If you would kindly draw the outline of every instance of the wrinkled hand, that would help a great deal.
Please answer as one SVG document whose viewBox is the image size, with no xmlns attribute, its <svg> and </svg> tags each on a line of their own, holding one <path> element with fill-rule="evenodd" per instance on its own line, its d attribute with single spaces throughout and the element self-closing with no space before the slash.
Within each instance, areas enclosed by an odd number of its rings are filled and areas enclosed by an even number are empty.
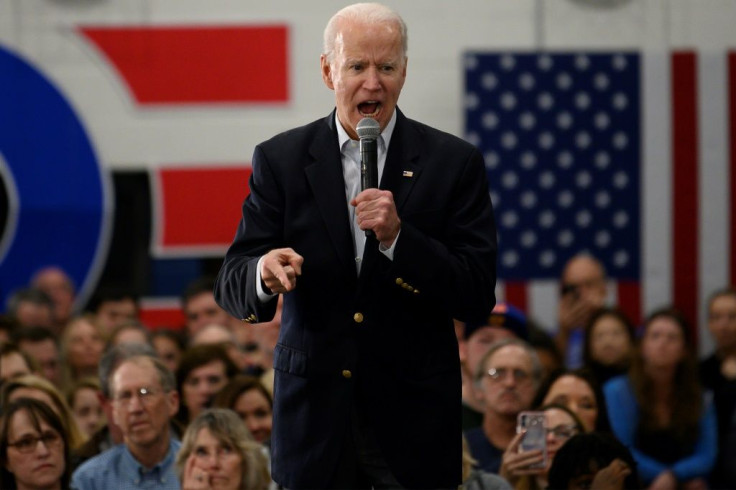
<svg viewBox="0 0 736 490">
<path fill-rule="evenodd" d="M 196 465 L 196 458 L 194 454 L 191 454 L 187 459 L 182 477 L 181 486 L 182 490 L 209 490 L 212 488 L 209 473 Z"/>
<path fill-rule="evenodd" d="M 566 295 L 561 298 L 559 305 L 559 311 L 558 324 L 561 331 L 568 333 L 575 328 L 583 326 L 587 321 L 594 308 L 581 298 L 576 298 L 571 295 Z"/>
<path fill-rule="evenodd" d="M 614 459 L 610 464 L 596 473 L 589 488 L 597 490 L 619 490 L 624 488 L 624 481 L 627 476 L 631 474 L 631 470 L 627 464 L 620 459 Z"/>
<path fill-rule="evenodd" d="M 266 287 L 274 294 L 286 293 L 292 290 L 296 287 L 297 276 L 301 275 L 301 269 L 303 261 L 303 257 L 290 248 L 273 249 L 265 255 L 261 265 L 261 278 Z"/>
<path fill-rule="evenodd" d="M 542 462 L 543 460 L 543 454 L 542 450 L 536 450 L 523 452 L 519 452 L 519 447 L 525 431 L 516 435 L 509 444 L 503 455 L 499 475 L 508 481 L 514 488 L 522 475 L 538 475 L 542 474 L 547 470 L 544 468 L 529 468 L 529 465 Z"/>
<path fill-rule="evenodd" d="M 389 248 L 397 237 L 400 230 L 401 224 L 391 192 L 374 188 L 369 188 L 361 192 L 349 203 L 356 207 L 356 216 L 359 227 L 363 230 L 373 230 L 377 239 L 384 247 Z"/>
</svg>

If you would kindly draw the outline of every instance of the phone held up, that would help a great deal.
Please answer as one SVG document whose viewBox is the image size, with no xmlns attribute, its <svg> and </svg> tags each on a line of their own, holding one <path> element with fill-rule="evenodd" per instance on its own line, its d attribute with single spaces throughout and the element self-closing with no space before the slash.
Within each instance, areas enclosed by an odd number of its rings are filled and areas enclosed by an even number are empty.
<svg viewBox="0 0 736 490">
<path fill-rule="evenodd" d="M 545 413 L 541 411 L 524 411 L 518 414 L 517 423 L 517 433 L 525 432 L 519 447 L 519 452 L 526 452 L 536 450 L 542 450 L 543 461 L 529 465 L 529 469 L 544 468 L 547 466 L 548 459 L 546 442 L 547 438 L 546 421 Z"/>
</svg>

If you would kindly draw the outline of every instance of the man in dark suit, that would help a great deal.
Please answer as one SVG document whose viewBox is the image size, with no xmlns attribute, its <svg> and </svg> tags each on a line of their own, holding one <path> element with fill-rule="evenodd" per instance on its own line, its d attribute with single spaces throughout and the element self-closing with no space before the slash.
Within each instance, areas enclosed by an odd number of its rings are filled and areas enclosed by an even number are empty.
<svg viewBox="0 0 736 490">
<path fill-rule="evenodd" d="M 269 320 L 275 312 L 277 294 L 284 294 L 281 331 L 275 351 L 274 426 L 272 437 L 272 478 L 286 488 L 424 488 L 457 487 L 461 478 L 461 381 L 458 349 L 452 319 L 486 318 L 494 303 L 496 244 L 495 227 L 482 157 L 475 148 L 458 138 L 406 118 L 395 106 L 406 76 L 406 26 L 396 12 L 377 4 L 357 4 L 341 10 L 328 22 L 321 61 L 323 81 L 336 95 L 336 110 L 326 118 L 279 135 L 255 147 L 250 193 L 243 206 L 243 217 L 214 289 L 220 306 L 249 324 Z M 363 117 L 375 118 L 381 129 L 378 145 L 380 188 L 360 191 L 360 163 L 356 127 Z"/>
</svg>

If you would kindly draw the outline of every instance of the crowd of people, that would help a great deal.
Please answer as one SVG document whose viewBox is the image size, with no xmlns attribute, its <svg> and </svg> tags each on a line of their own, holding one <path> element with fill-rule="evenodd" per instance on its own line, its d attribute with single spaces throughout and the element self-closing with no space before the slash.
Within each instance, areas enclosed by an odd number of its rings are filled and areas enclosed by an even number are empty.
<svg viewBox="0 0 736 490">
<path fill-rule="evenodd" d="M 62 271 L 52 268 L 42 272 L 64 279 L 65 288 L 34 284 L 12 295 L 0 330 L 0 405 L 2 412 L 0 431 L 0 488 L 34 488 L 27 483 L 55 481 L 63 488 L 87 489 L 114 488 L 129 479 L 132 489 L 152 484 L 158 488 L 233 488 L 277 488 L 269 473 L 273 396 L 273 353 L 278 339 L 279 317 L 268 323 L 248 325 L 230 316 L 215 303 L 212 278 L 199 278 L 187 287 L 181 301 L 187 324 L 175 329 L 152 329 L 139 322 L 136 296 L 101 291 L 81 314 L 63 306 L 54 291 L 65 290 L 73 300 L 74 287 Z M 584 264 L 585 287 L 562 275 L 560 291 L 560 318 L 568 307 L 579 309 L 579 347 L 571 344 L 571 335 L 561 336 L 580 353 L 580 363 L 567 364 L 571 357 L 567 349 L 545 357 L 551 346 L 561 345 L 514 305 L 499 303 L 486 321 L 457 325 L 458 351 L 463 367 L 464 488 L 624 488 L 675 489 L 735 488 L 736 480 L 732 463 L 736 447 L 736 289 L 715 291 L 708 302 L 708 325 L 716 346 L 713 354 L 697 363 L 691 329 L 678 310 L 668 307 L 654 311 L 637 327 L 617 308 L 605 304 L 605 274 L 599 262 L 590 256 L 577 256 L 570 263 Z M 522 451 L 525 432 L 518 429 L 519 413 L 530 411 L 544 413 L 547 434 L 545 451 Z M 579 288 L 578 305 L 566 305 L 571 286 Z M 532 343 L 530 337 L 546 335 L 550 342 Z M 35 309 L 46 312 L 26 318 L 21 312 Z"/>
</svg>

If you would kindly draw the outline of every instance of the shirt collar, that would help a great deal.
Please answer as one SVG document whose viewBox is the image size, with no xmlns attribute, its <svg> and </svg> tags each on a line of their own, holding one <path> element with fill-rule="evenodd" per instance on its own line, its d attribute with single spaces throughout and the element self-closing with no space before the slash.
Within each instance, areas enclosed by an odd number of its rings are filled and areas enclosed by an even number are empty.
<svg viewBox="0 0 736 490">
<path fill-rule="evenodd" d="M 122 475 L 127 475 L 133 480 L 135 484 L 139 483 L 143 475 L 150 474 L 158 471 L 158 475 L 162 475 L 174 464 L 174 460 L 181 444 L 171 436 L 169 442 L 169 448 L 164 459 L 151 468 L 147 468 L 140 463 L 132 454 L 126 444 L 122 443 L 123 449 L 123 456 L 121 460 L 122 471 Z"/>
<path fill-rule="evenodd" d="M 397 109 L 395 108 L 392 116 L 386 127 L 381 133 L 379 140 L 383 142 L 383 149 L 387 150 L 396 124 L 397 114 Z M 351 139 L 341 124 L 337 115 L 337 111 L 335 111 L 335 122 L 337 129 L 339 146 L 342 152 L 345 146 Z"/>
</svg>

